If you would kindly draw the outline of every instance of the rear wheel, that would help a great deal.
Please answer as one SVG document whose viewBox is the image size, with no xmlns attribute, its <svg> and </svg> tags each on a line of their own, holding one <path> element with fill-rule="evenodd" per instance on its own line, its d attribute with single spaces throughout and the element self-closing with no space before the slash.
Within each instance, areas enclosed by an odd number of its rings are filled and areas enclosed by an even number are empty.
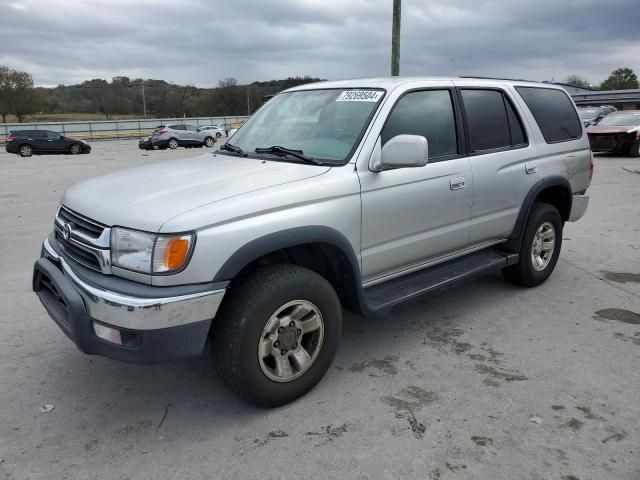
<svg viewBox="0 0 640 480">
<path fill-rule="evenodd" d="M 219 132 L 216 132 L 216 138 L 220 139 L 219 138 L 223 135 Z"/>
<path fill-rule="evenodd" d="M 24 144 L 19 147 L 18 151 L 20 156 L 23 157 L 28 157 L 32 156 L 33 152 L 33 148 L 29 145 L 28 144 Z"/>
<path fill-rule="evenodd" d="M 557 209 L 549 204 L 536 202 L 532 208 L 525 226 L 518 264 L 507 267 L 502 270 L 505 277 L 510 281 L 516 284 L 529 287 L 537 286 L 544 282 L 552 273 L 558 260 L 561 248 L 563 222 Z"/>
<path fill-rule="evenodd" d="M 170 140 L 169 138 L 168 144 L 167 144 L 170 149 L 177 149 L 179 145 L 178 139 L 172 138 Z"/>
<path fill-rule="evenodd" d="M 72 144 L 69 150 L 70 153 L 74 155 L 80 154 L 82 151 L 82 149 L 80 145 L 78 144 Z"/>
<path fill-rule="evenodd" d="M 319 382 L 329 367 L 336 353 L 342 329 L 342 314 L 338 297 L 330 284 L 322 277 L 313 271 L 294 265 L 273 265 L 262 268 L 230 289 L 216 317 L 216 329 L 213 333 L 213 349 L 215 365 L 223 381 L 240 396 L 254 404 L 266 407 L 273 407 L 285 404 L 305 394 Z"/>
<path fill-rule="evenodd" d="M 210 148 L 214 146 L 215 142 L 214 138 L 213 138 L 209 136 L 205 138 L 204 143 L 206 147 Z"/>
</svg>

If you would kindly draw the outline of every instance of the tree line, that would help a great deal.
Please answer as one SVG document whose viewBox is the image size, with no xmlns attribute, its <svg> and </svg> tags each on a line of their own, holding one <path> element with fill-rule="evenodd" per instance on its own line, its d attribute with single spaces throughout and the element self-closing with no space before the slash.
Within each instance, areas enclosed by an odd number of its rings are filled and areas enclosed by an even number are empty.
<svg viewBox="0 0 640 480">
<path fill-rule="evenodd" d="M 587 78 L 577 75 L 570 75 L 564 79 L 564 83 L 578 87 L 587 88 L 598 90 L 614 90 L 635 89 L 640 88 L 638 78 L 632 69 L 626 67 L 615 69 L 600 85 L 593 85 Z"/>
<path fill-rule="evenodd" d="M 4 124 L 11 113 L 21 122 L 37 113 L 55 113 L 102 114 L 107 121 L 117 115 L 131 115 L 152 117 L 237 116 L 251 114 L 261 106 L 267 99 L 281 91 L 298 85 L 323 80 L 308 76 L 287 78 L 241 85 L 233 77 L 220 80 L 215 88 L 200 88 L 190 85 L 180 85 L 153 79 L 131 79 L 125 76 L 115 77 L 109 82 L 103 79 L 88 80 L 76 85 L 61 85 L 52 88 L 34 87 L 32 76 L 27 72 L 19 71 L 0 66 L 0 114 Z"/>
<path fill-rule="evenodd" d="M 11 69 L 0 65 L 0 116 L 5 124 L 9 115 L 14 115 L 21 123 L 35 114 L 45 113 L 54 114 L 68 113 L 101 114 L 108 120 L 117 115 L 129 115 L 153 117 L 234 116 L 251 114 L 273 95 L 290 87 L 322 80 L 307 76 L 282 79 L 241 85 L 233 77 L 220 80 L 215 88 L 200 88 L 190 85 L 180 85 L 154 79 L 131 79 L 125 76 L 115 77 L 110 81 L 99 79 L 88 80 L 76 85 L 61 85 L 51 88 L 35 87 L 32 76 L 28 72 Z M 607 79 L 598 86 L 599 90 L 611 90 L 639 88 L 637 75 L 627 67 L 614 70 Z M 564 82 L 578 87 L 595 88 L 586 78 L 571 74 Z"/>
</svg>

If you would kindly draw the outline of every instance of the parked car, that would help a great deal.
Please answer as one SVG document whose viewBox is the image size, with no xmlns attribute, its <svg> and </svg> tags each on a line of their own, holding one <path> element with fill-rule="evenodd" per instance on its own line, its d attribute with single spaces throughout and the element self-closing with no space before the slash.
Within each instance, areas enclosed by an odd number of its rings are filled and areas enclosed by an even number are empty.
<svg viewBox="0 0 640 480">
<path fill-rule="evenodd" d="M 221 125 L 213 126 L 203 126 L 199 127 L 201 131 L 205 131 L 210 132 L 210 133 L 215 135 L 216 139 L 218 139 L 222 137 L 227 135 L 227 131 L 224 127 L 224 125 L 220 124 Z"/>
<path fill-rule="evenodd" d="M 140 139 L 138 144 L 139 148 L 145 150 L 149 150 L 153 149 L 153 145 L 151 140 L 153 136 L 149 136 Z M 154 130 L 152 134 L 152 135 L 164 128 L 164 125 L 158 125 Z"/>
<path fill-rule="evenodd" d="M 87 154 L 91 152 L 91 146 L 85 141 L 71 137 L 65 136 L 53 131 L 43 130 L 19 130 L 17 131 L 11 131 L 6 140 L 5 150 L 9 153 L 14 153 L 24 157 L 29 157 L 35 154 Z"/>
<path fill-rule="evenodd" d="M 585 127 L 596 124 L 605 117 L 609 114 L 618 110 L 612 106 L 601 106 L 599 107 L 582 107 L 578 108 L 579 115 Z"/>
<path fill-rule="evenodd" d="M 162 149 L 169 148 L 174 149 L 180 146 L 189 147 L 213 147 L 215 143 L 215 134 L 210 131 L 204 131 L 192 125 L 184 124 L 173 124 L 165 127 L 153 133 L 151 140 L 152 146 Z"/>
<path fill-rule="evenodd" d="M 211 154 L 119 172 L 78 183 L 65 192 L 51 233 L 44 241 L 41 256 L 34 266 L 33 288 L 51 317 L 81 351 L 134 363 L 150 363 L 200 355 L 211 337 L 214 363 L 225 383 L 243 398 L 262 406 L 282 405 L 308 392 L 321 380 L 335 356 L 342 330 L 342 309 L 368 316 L 386 316 L 392 306 L 463 279 L 501 269 L 508 281 L 530 288 L 541 284 L 550 276 L 560 255 L 564 222 L 579 220 L 586 210 L 593 167 L 589 145 L 572 100 L 563 89 L 548 84 L 480 79 L 392 78 L 316 83 L 295 87 L 275 96 L 248 120 L 220 150 Z"/>
<path fill-rule="evenodd" d="M 640 110 L 629 110 L 610 114 L 604 118 L 596 125 L 588 127 L 587 131 L 592 151 L 597 152 L 609 152 L 619 154 L 626 154 L 636 157 L 640 157 Z"/>
</svg>

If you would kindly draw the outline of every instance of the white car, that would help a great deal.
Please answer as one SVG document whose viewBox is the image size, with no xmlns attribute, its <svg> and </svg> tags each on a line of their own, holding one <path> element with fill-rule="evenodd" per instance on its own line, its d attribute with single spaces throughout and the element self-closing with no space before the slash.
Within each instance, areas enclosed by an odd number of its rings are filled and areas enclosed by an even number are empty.
<svg viewBox="0 0 640 480">
<path fill-rule="evenodd" d="M 227 136 L 227 131 L 224 124 L 217 124 L 219 125 L 215 125 L 203 126 L 199 127 L 201 131 L 206 131 L 210 132 L 215 135 L 216 139 L 217 139 L 223 136 Z"/>
</svg>

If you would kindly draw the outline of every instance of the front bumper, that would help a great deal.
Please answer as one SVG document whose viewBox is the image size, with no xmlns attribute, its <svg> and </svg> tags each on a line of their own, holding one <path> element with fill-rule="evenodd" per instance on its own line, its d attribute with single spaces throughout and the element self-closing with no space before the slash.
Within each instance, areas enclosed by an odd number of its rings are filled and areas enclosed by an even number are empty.
<svg viewBox="0 0 640 480">
<path fill-rule="evenodd" d="M 570 211 L 569 221 L 573 222 L 577 221 L 583 217 L 585 213 L 588 206 L 589 200 L 589 195 L 573 195 L 571 213 Z"/>
<path fill-rule="evenodd" d="M 82 267 L 67 259 L 54 248 L 48 239 L 43 243 L 42 256 L 34 265 L 33 288 L 50 316 L 82 352 L 89 354 L 96 354 L 131 363 L 154 363 L 199 355 L 203 351 L 212 319 L 215 315 L 225 293 L 226 283 L 179 287 L 156 287 L 139 285 L 132 281 L 109 278 L 109 289 L 81 277 Z M 120 332 L 121 343 L 113 343 L 96 336 L 96 325 L 112 328 Z M 136 295 L 125 292 L 134 284 Z M 114 283 L 120 285 L 119 291 L 113 288 Z"/>
</svg>

